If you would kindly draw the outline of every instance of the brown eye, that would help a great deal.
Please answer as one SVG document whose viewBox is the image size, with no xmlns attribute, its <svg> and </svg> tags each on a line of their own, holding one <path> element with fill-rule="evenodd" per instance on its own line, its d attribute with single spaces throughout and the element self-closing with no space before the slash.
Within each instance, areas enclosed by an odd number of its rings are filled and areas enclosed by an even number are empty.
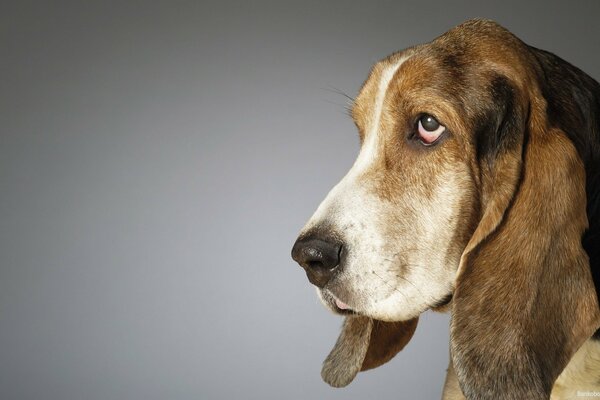
<svg viewBox="0 0 600 400">
<path fill-rule="evenodd" d="M 426 131 L 431 132 L 432 132 L 438 129 L 440 125 L 438 121 L 433 117 L 430 115 L 424 115 L 420 120 L 422 126 Z"/>
<path fill-rule="evenodd" d="M 417 129 L 420 140 L 425 144 L 433 144 L 440 136 L 444 132 L 446 128 L 442 125 L 431 115 L 425 114 L 418 120 L 418 124 Z"/>
</svg>

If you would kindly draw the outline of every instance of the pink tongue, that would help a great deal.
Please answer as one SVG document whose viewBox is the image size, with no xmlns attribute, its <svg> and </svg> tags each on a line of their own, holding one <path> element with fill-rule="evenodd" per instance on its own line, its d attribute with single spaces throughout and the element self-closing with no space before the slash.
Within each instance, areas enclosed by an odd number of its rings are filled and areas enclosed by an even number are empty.
<svg viewBox="0 0 600 400">
<path fill-rule="evenodd" d="M 340 309 L 345 310 L 349 309 L 350 307 L 346 304 L 336 298 L 335 301 L 336 306 Z"/>
</svg>

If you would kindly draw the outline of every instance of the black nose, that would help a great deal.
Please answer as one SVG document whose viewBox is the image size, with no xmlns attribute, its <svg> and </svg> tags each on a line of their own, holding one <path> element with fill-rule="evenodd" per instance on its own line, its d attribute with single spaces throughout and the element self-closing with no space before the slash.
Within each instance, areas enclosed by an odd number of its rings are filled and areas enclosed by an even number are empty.
<svg viewBox="0 0 600 400">
<path fill-rule="evenodd" d="M 325 286 L 339 269 L 340 257 L 342 246 L 341 244 L 314 238 L 308 239 L 298 239 L 294 245 L 292 251 L 292 258 L 302 266 L 306 271 L 309 281 L 313 284 L 321 288 Z"/>
</svg>

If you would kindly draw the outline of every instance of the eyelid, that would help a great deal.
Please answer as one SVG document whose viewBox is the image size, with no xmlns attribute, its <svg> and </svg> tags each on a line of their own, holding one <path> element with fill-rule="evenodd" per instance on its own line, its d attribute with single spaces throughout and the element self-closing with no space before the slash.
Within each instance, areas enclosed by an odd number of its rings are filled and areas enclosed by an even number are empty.
<svg viewBox="0 0 600 400">
<path fill-rule="evenodd" d="M 446 130 L 447 128 L 438 121 L 439 127 L 434 131 L 427 131 L 422 125 L 421 120 L 424 116 L 421 116 L 418 121 L 416 134 L 420 141 L 425 145 L 431 145 L 435 143 Z"/>
</svg>

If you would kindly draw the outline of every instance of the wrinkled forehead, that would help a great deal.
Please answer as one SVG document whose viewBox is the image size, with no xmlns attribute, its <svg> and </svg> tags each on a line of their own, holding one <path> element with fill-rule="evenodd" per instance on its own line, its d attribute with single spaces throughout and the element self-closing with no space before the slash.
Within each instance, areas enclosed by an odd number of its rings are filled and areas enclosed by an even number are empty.
<svg viewBox="0 0 600 400">
<path fill-rule="evenodd" d="M 391 55 L 375 64 L 359 92 L 352 107 L 352 116 L 359 130 L 361 139 L 371 131 L 377 129 L 381 118 L 397 117 L 400 113 L 428 112 L 457 125 L 453 127 L 456 132 L 465 132 L 469 127 L 469 121 L 475 119 L 492 100 L 491 85 L 499 76 L 512 77 L 516 86 L 521 86 L 518 77 L 525 75 L 518 54 L 513 47 L 500 43 L 494 38 L 483 38 L 479 41 L 465 41 L 451 33 L 443 36 L 430 43 L 410 48 Z"/>
<path fill-rule="evenodd" d="M 352 109 L 352 116 L 359 130 L 362 137 L 378 127 L 378 114 L 393 112 L 410 112 L 411 109 L 441 114 L 456 114 L 463 105 L 462 98 L 465 87 L 463 83 L 468 72 L 469 66 L 463 64 L 460 57 L 447 54 L 425 46 L 421 46 L 393 54 L 374 65 L 367 79 L 360 90 Z M 471 86 L 476 83 L 471 79 Z M 398 110 L 402 106 L 406 110 Z"/>
</svg>

